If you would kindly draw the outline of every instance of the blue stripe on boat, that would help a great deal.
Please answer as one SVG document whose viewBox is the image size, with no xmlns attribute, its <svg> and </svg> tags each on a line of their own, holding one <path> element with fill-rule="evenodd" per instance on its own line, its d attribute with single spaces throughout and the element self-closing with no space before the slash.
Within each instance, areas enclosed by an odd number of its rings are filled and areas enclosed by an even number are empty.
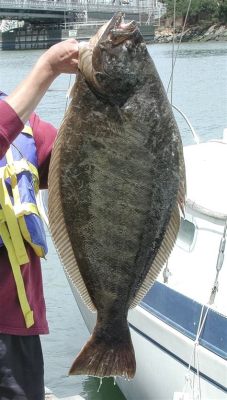
<svg viewBox="0 0 227 400">
<path fill-rule="evenodd" d="M 190 338 L 194 340 L 196 336 L 202 308 L 201 304 L 185 296 L 163 284 L 156 281 L 155 283 L 143 300 L 140 305 L 161 320 Z M 201 345 L 226 360 L 227 360 L 227 318 L 213 310 L 209 309 L 204 328 L 199 341 Z M 204 313 L 206 310 L 204 307 Z"/>
</svg>

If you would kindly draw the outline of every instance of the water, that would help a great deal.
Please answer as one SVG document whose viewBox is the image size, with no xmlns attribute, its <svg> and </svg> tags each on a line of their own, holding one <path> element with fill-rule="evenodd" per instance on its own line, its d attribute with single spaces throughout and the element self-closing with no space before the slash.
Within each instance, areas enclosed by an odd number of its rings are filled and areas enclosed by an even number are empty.
<svg viewBox="0 0 227 400">
<path fill-rule="evenodd" d="M 104 379 L 99 391 L 100 379 L 80 377 L 68 377 L 67 373 L 73 359 L 89 336 L 71 292 L 50 237 L 48 235 L 49 251 L 47 260 L 43 262 L 43 276 L 46 299 L 47 311 L 50 329 L 50 334 L 42 337 L 43 348 L 45 361 L 45 373 L 46 385 L 52 389 L 60 397 L 76 394 L 80 394 L 88 400 L 123 400 L 124 398 L 112 379 Z M 215 43 L 200 43 L 182 44 L 176 64 L 173 86 L 173 104 L 180 108 L 187 116 L 202 141 L 212 138 L 221 138 L 224 129 L 227 125 L 227 43 Z M 8 93 L 22 80 L 42 52 L 38 51 L 0 52 L 0 89 Z M 64 114 L 66 103 L 66 95 L 69 85 L 69 76 L 63 75 L 56 80 L 39 105 L 37 110 L 40 116 L 58 127 Z M 168 45 L 153 45 L 149 47 L 165 87 L 167 87 L 171 71 L 171 54 L 172 46 Z M 182 117 L 177 112 L 176 117 L 181 131 L 184 145 L 193 143 L 193 139 Z"/>
</svg>

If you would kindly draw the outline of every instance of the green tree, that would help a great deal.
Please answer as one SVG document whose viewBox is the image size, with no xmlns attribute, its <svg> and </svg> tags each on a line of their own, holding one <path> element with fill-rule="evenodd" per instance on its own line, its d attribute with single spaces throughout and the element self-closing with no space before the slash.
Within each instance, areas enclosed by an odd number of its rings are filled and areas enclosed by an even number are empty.
<svg viewBox="0 0 227 400">
<path fill-rule="evenodd" d="M 188 16 L 188 23 L 196 23 L 202 20 L 211 20 L 216 17 L 218 18 L 220 11 L 220 3 L 216 0 L 192 0 L 191 5 Z M 187 0 L 176 0 L 176 16 L 185 19 L 188 7 L 189 1 Z M 166 0 L 167 10 L 167 14 L 169 18 L 173 17 L 174 4 L 174 0 Z M 226 17 L 226 8 L 227 10 L 226 4 L 227 0 L 224 0 L 225 6 L 222 10 L 223 18 Z"/>
<path fill-rule="evenodd" d="M 220 2 L 219 7 L 219 18 L 221 22 L 227 23 L 227 0 L 224 0 Z"/>
</svg>

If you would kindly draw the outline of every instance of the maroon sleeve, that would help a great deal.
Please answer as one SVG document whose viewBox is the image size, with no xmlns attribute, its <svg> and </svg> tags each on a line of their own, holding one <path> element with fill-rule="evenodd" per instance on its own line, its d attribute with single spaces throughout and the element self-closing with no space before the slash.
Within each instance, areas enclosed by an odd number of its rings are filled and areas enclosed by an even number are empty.
<svg viewBox="0 0 227 400">
<path fill-rule="evenodd" d="M 0 159 L 4 156 L 10 145 L 21 131 L 22 130 L 24 125 L 18 116 L 15 112 L 10 106 L 9 104 L 1 100 L 0 101 Z"/>
<path fill-rule="evenodd" d="M 34 112 L 30 118 L 30 123 L 33 130 L 34 138 L 36 143 L 38 159 L 38 164 L 40 180 L 40 189 L 47 188 L 48 176 L 49 165 L 51 152 L 52 148 L 56 135 L 56 129 L 50 124 L 41 120 Z M 24 125 L 14 110 L 10 106 L 9 104 L 4 101 L 0 100 L 0 159 L 4 156 L 10 145 L 14 141 L 17 136 L 23 129 Z"/>
<path fill-rule="evenodd" d="M 57 132 L 56 128 L 52 125 L 40 119 L 37 114 L 33 113 L 30 118 L 30 123 L 33 130 L 34 138 L 36 143 L 38 159 L 38 165 L 40 180 L 40 189 L 44 189 L 47 188 L 48 182 L 48 175 L 50 158 L 53 145 Z"/>
</svg>

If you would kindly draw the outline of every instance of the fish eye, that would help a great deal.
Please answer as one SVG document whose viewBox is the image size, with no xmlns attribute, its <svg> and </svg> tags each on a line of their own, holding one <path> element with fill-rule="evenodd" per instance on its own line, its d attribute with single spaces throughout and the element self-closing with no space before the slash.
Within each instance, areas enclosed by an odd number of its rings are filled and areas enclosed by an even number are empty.
<svg viewBox="0 0 227 400">
<path fill-rule="evenodd" d="M 126 46 L 127 50 L 131 50 L 133 46 L 133 45 L 131 40 L 127 40 L 125 43 L 125 48 Z"/>
</svg>

